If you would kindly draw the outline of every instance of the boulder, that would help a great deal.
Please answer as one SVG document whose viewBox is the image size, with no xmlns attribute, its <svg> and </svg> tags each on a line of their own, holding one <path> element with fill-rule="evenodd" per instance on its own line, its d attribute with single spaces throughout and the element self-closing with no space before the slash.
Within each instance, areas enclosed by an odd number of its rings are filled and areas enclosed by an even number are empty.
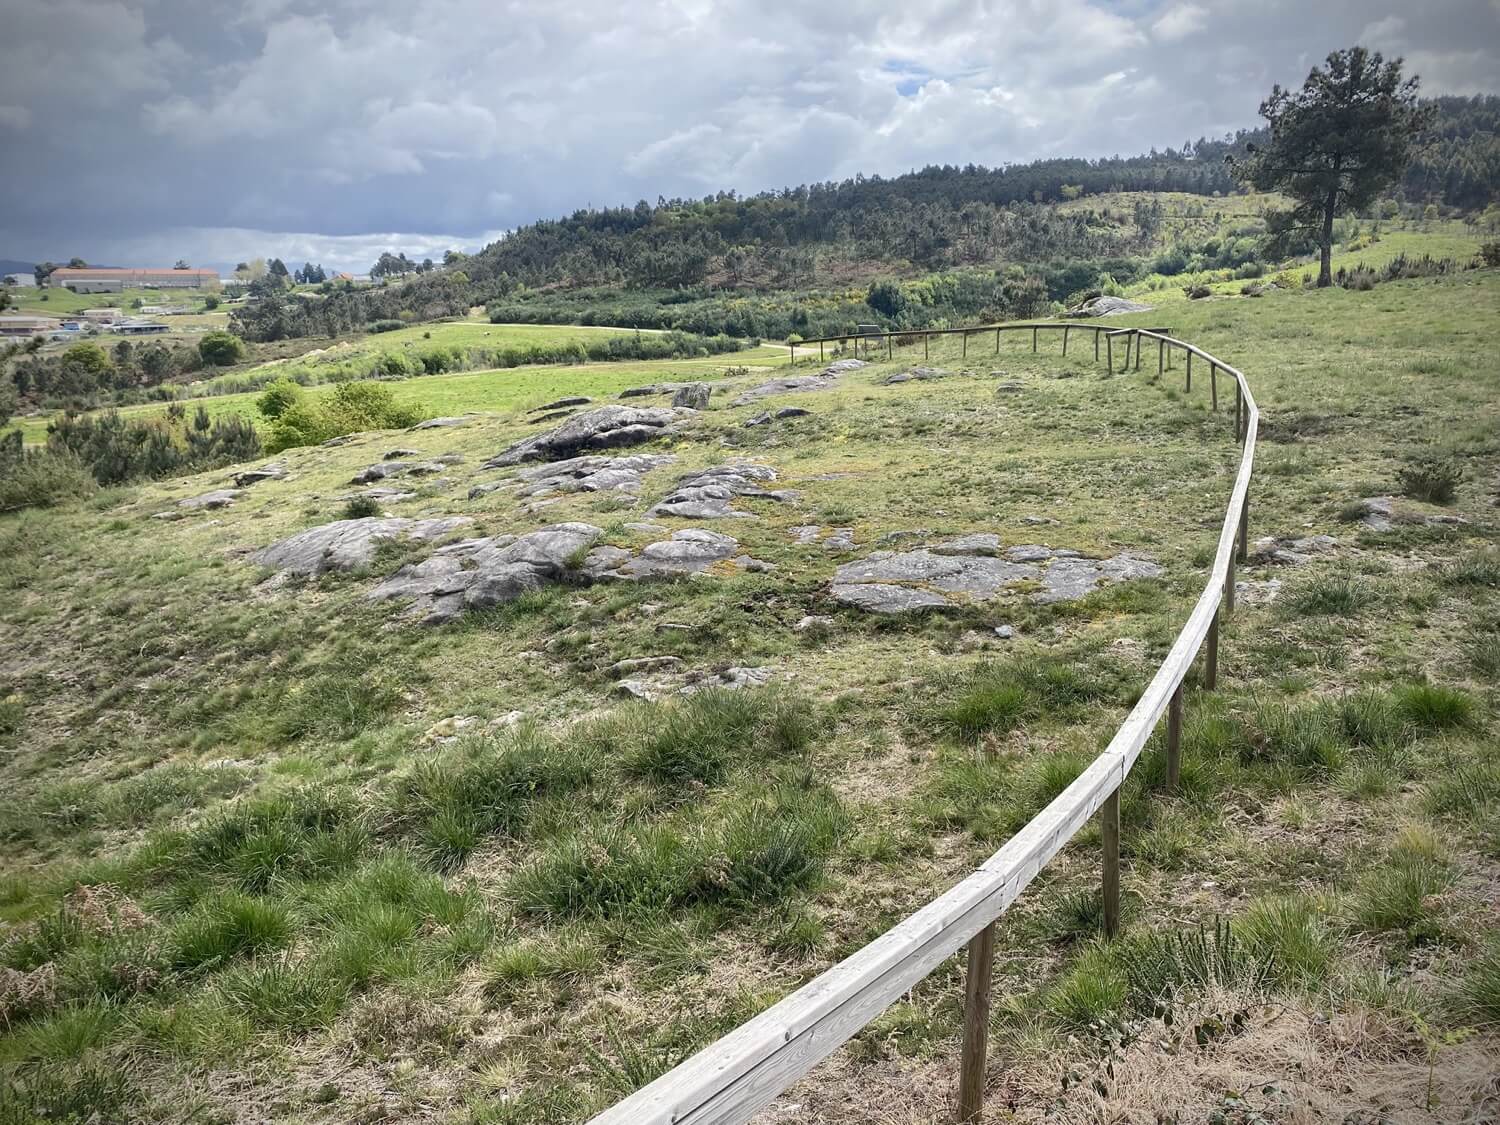
<svg viewBox="0 0 1500 1125">
<path fill-rule="evenodd" d="M 1336 549 L 1339 540 L 1325 534 L 1293 538 L 1264 537 L 1255 541 L 1251 546 L 1250 556 L 1254 562 L 1298 566 L 1311 562 L 1312 555 Z"/>
<path fill-rule="evenodd" d="M 798 417 L 810 416 L 812 412 L 800 407 L 785 407 L 773 412 L 769 411 L 764 411 L 745 421 L 743 425 L 748 428 L 763 425 L 775 420 L 780 420 Z"/>
<path fill-rule="evenodd" d="M 485 463 L 486 468 L 504 467 L 531 461 L 559 461 L 589 451 L 634 445 L 679 432 L 687 415 L 675 409 L 661 408 L 640 408 L 616 405 L 607 405 L 572 416 L 555 428 L 515 443 Z"/>
<path fill-rule="evenodd" d="M 428 429 L 457 427 L 468 423 L 473 416 L 459 416 L 457 417 L 439 417 L 425 420 L 410 427 L 412 431 L 428 430 Z"/>
<path fill-rule="evenodd" d="M 1082 318 L 1118 315 L 1128 313 L 1151 311 L 1153 306 L 1115 296 L 1102 295 L 1090 299 L 1063 314 L 1066 317 Z"/>
<path fill-rule="evenodd" d="M 683 577 L 701 573 L 716 564 L 726 564 L 738 569 L 748 569 L 757 562 L 739 553 L 739 543 L 733 537 L 709 530 L 695 528 L 674 532 L 669 539 L 649 544 L 636 555 L 624 549 L 608 546 L 595 548 L 583 562 L 583 573 L 592 578 L 633 580 L 648 577 Z"/>
<path fill-rule="evenodd" d="M 404 540 L 424 541 L 438 538 L 474 521 L 466 517 L 446 517 L 422 520 L 388 517 L 343 520 L 313 528 L 273 544 L 251 555 L 249 561 L 287 575 L 313 577 L 332 571 L 352 571 L 368 566 L 373 560 L 379 544 Z"/>
<path fill-rule="evenodd" d="M 734 518 L 749 518 L 751 514 L 731 508 L 730 501 L 738 497 L 768 499 L 780 501 L 795 497 L 796 492 L 788 490 L 767 490 L 760 487 L 760 482 L 776 480 L 776 471 L 768 466 L 745 463 L 733 463 L 700 470 L 681 477 L 671 492 L 646 512 L 651 517 L 668 516 L 699 519 Z"/>
<path fill-rule="evenodd" d="M 233 504 L 240 494 L 237 489 L 220 489 L 178 501 L 177 506 L 184 509 L 193 510 L 213 510 L 227 507 Z"/>
<path fill-rule="evenodd" d="M 278 480 L 287 478 L 287 466 L 285 462 L 274 462 L 258 467 L 233 473 L 232 478 L 235 487 L 242 489 L 267 480 Z"/>
<path fill-rule="evenodd" d="M 558 399 L 532 409 L 532 413 L 556 410 L 590 404 L 593 400 L 586 396 L 572 396 Z"/>
<path fill-rule="evenodd" d="M 560 523 L 520 536 L 498 536 L 465 540 L 442 547 L 420 563 L 405 565 L 367 594 L 372 601 L 409 600 L 408 615 L 426 624 L 439 624 L 453 620 L 465 612 L 501 604 L 548 583 L 559 581 L 574 572 L 583 552 L 602 534 L 601 529 L 585 523 Z"/>
<path fill-rule="evenodd" d="M 685 385 L 676 390 L 671 401 L 672 407 L 699 410 L 704 410 L 708 408 L 711 391 L 709 384 L 705 382 L 698 382 Z"/>
<path fill-rule="evenodd" d="M 899 384 L 914 381 L 928 381 L 947 377 L 951 373 L 945 370 L 923 366 L 918 366 L 905 371 L 889 375 L 878 381 L 880 384 L 887 385 Z"/>
<path fill-rule="evenodd" d="M 417 462 L 395 461 L 381 461 L 360 470 L 350 481 L 356 484 L 373 483 L 393 476 L 412 475 L 429 475 L 443 472 L 447 466 L 444 462 L 436 461 Z"/>
<path fill-rule="evenodd" d="M 407 448 L 398 448 L 386 451 L 383 455 L 382 460 L 388 461 L 420 456 L 420 452 L 416 450 Z"/>
<path fill-rule="evenodd" d="M 677 461 L 673 455 L 629 455 L 623 456 L 587 455 L 562 461 L 549 462 L 523 469 L 516 475 L 521 483 L 519 492 L 522 497 L 536 497 L 559 493 L 615 491 L 634 493 L 639 491 L 644 473 Z"/>
<path fill-rule="evenodd" d="M 1391 530 L 1396 524 L 1437 525 L 1462 525 L 1468 522 L 1461 517 L 1446 513 L 1430 514 L 1396 496 L 1366 497 L 1353 506 L 1350 516 L 1368 530 L 1380 532 Z"/>
</svg>

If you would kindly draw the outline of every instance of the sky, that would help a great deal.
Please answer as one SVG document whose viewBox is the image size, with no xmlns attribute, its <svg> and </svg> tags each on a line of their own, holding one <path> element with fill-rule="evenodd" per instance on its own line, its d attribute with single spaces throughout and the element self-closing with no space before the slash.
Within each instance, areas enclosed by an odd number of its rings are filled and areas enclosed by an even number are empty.
<svg viewBox="0 0 1500 1125">
<path fill-rule="evenodd" d="M 897 174 L 931 163 L 998 165 L 1044 157 L 1127 155 L 1256 124 L 1256 107 L 1274 83 L 1297 85 L 1328 51 L 1358 43 L 1404 57 L 1427 95 L 1500 92 L 1500 0 L 932 0 L 928 2 L 768 0 L 238 0 L 0 0 L 0 257 L 168 266 L 178 259 L 221 269 L 259 255 L 364 272 L 384 249 L 439 259 L 444 248 L 475 249 L 519 225 L 585 208 L 735 190 L 744 193 L 860 174 Z"/>
</svg>

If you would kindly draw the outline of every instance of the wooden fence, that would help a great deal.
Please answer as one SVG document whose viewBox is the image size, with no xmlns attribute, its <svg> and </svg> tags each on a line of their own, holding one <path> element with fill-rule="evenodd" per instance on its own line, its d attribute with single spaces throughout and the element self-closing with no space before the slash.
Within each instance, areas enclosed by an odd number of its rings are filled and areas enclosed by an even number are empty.
<svg viewBox="0 0 1500 1125">
<path fill-rule="evenodd" d="M 978 868 L 945 893 L 818 977 L 593 1119 L 592 1125 L 665 1125 L 745 1122 L 967 944 L 965 1010 L 957 1105 L 959 1122 L 977 1122 L 982 1114 L 989 1018 L 990 980 L 996 921 L 1028 884 L 1096 813 L 1101 817 L 1101 874 L 1106 934 L 1117 933 L 1120 907 L 1120 788 L 1158 723 L 1166 716 L 1166 786 L 1178 785 L 1184 680 L 1201 651 L 1204 662 L 1201 685 L 1209 691 L 1217 685 L 1220 620 L 1233 611 L 1236 555 L 1243 561 L 1247 543 L 1248 497 L 1260 414 L 1245 377 L 1233 367 L 1162 330 L 1050 323 L 943 331 L 979 335 L 1009 331 L 1032 331 L 1034 349 L 1040 332 L 1059 330 L 1065 343 L 1073 331 L 1092 331 L 1096 357 L 1101 337 L 1109 347 L 1123 338 L 1125 362 L 1139 369 L 1142 343 L 1157 343 L 1159 373 L 1168 369 L 1174 351 L 1186 353 L 1189 391 L 1194 358 L 1208 366 L 1213 408 L 1217 414 L 1217 385 L 1220 372 L 1234 381 L 1234 435 L 1243 447 L 1208 582 L 1164 661 L 1110 743 L 1074 782 Z M 892 338 L 918 333 L 884 333 L 889 356 Z"/>
</svg>

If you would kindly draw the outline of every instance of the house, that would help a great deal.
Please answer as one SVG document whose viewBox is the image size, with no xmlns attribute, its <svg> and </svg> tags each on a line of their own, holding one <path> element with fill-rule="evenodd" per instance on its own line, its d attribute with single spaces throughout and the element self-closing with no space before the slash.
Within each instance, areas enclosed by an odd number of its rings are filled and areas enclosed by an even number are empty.
<svg viewBox="0 0 1500 1125">
<path fill-rule="evenodd" d="M 78 315 L 82 317 L 85 322 L 91 324 L 109 324 L 125 318 L 125 314 L 121 309 L 112 307 L 94 308 L 82 310 Z"/>
<path fill-rule="evenodd" d="M 140 320 L 124 320 L 111 325 L 111 330 L 117 334 L 131 336 L 164 334 L 169 331 L 169 326 L 163 323 Z"/>
<path fill-rule="evenodd" d="M 219 287 L 218 271 L 203 269 L 164 269 L 84 268 L 60 267 L 52 272 L 46 280 L 49 286 L 69 289 L 78 293 L 93 292 L 120 291 L 121 287 L 140 288 L 206 289 Z M 112 284 L 117 287 L 111 290 L 96 288 L 101 284 Z"/>
<path fill-rule="evenodd" d="M 36 288 L 36 283 L 34 275 L 30 273 L 14 273 L 4 275 L 3 279 L 0 279 L 0 284 L 3 284 L 20 288 Z"/>
<path fill-rule="evenodd" d="M 25 315 L 0 315 L 0 336 L 15 337 L 27 337 L 44 334 L 58 329 L 59 321 L 48 317 Z"/>
</svg>

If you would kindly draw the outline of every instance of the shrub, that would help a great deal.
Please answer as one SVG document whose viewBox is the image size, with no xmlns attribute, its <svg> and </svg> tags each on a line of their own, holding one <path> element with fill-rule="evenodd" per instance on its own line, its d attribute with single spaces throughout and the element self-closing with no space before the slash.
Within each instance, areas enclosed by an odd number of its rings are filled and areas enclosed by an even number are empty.
<svg viewBox="0 0 1500 1125">
<path fill-rule="evenodd" d="M 86 497 L 96 490 L 97 484 L 87 465 L 71 450 L 49 448 L 27 452 L 22 446 L 21 433 L 17 430 L 0 438 L 0 513 L 31 507 L 49 507 Z"/>
<path fill-rule="evenodd" d="M 228 331 L 216 330 L 205 334 L 199 341 L 198 350 L 204 363 L 215 366 L 229 366 L 242 360 L 246 353 L 245 342 Z"/>
<path fill-rule="evenodd" d="M 373 321 L 366 326 L 366 332 L 373 334 L 378 334 L 402 329 L 407 326 L 403 320 L 391 318 Z"/>
<path fill-rule="evenodd" d="M 1484 265 L 1491 268 L 1500 267 L 1500 241 L 1490 241 L 1482 244 L 1479 253 L 1480 258 Z"/>
<path fill-rule="evenodd" d="M 265 419 L 274 421 L 282 416 L 289 410 L 304 403 L 305 394 L 298 384 L 283 376 L 268 386 L 255 402 L 258 410 Z"/>
<path fill-rule="evenodd" d="M 381 509 L 379 502 L 370 496 L 357 496 L 348 501 L 343 511 L 343 518 L 347 520 L 356 520 L 381 516 Z"/>
<path fill-rule="evenodd" d="M 1402 467 L 1397 473 L 1402 495 L 1436 504 L 1451 503 L 1463 478 L 1463 468 L 1456 463 L 1432 460 L 1423 460 Z"/>
<path fill-rule="evenodd" d="M 99 485 L 119 484 L 142 478 L 156 479 L 214 468 L 259 456 L 262 448 L 257 430 L 244 418 L 231 414 L 214 420 L 201 405 L 189 420 L 180 406 L 169 410 L 165 415 L 141 420 L 127 419 L 114 410 L 96 415 L 66 415 L 49 425 L 48 449 L 70 452 L 86 463 Z"/>
<path fill-rule="evenodd" d="M 1472 726 L 1478 714 L 1474 698 L 1459 690 L 1433 684 L 1413 684 L 1399 690 L 1396 694 L 1398 707 L 1403 717 L 1417 729 L 1425 732 Z"/>
<path fill-rule="evenodd" d="M 274 453 L 290 448 L 318 444 L 340 435 L 368 430 L 406 428 L 426 417 L 427 413 L 421 406 L 398 406 L 390 389 L 375 382 L 342 382 L 331 392 L 312 402 L 298 402 L 286 408 L 273 423 L 267 443 L 267 450 Z"/>
</svg>

